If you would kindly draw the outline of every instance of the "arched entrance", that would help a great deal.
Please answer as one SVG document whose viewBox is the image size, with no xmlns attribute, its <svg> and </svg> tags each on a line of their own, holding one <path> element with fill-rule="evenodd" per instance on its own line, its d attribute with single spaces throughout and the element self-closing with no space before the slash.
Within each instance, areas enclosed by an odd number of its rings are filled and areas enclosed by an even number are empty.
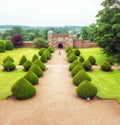
<svg viewBox="0 0 120 125">
<path fill-rule="evenodd" d="M 59 49 L 63 49 L 63 43 L 58 43 L 58 47 Z"/>
</svg>

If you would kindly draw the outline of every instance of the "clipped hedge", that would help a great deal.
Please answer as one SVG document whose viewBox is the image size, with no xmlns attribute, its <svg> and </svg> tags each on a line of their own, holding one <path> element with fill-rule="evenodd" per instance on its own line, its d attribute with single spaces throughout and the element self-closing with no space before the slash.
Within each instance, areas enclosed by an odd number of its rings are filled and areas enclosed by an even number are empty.
<svg viewBox="0 0 120 125">
<path fill-rule="evenodd" d="M 85 80 L 91 81 L 91 79 L 88 75 L 84 70 L 80 70 L 73 78 L 73 83 L 77 86 L 82 82 Z"/>
<path fill-rule="evenodd" d="M 77 64 L 81 64 L 77 59 L 73 61 L 69 66 L 69 70 L 72 71 L 72 70 Z"/>
<path fill-rule="evenodd" d="M 28 71 L 30 68 L 32 64 L 32 62 L 28 60 L 23 64 L 24 71 Z"/>
<path fill-rule="evenodd" d="M 90 60 L 85 60 L 82 64 L 82 65 L 86 71 L 90 71 L 92 68 L 92 64 L 88 61 Z"/>
<path fill-rule="evenodd" d="M 85 60 L 84 58 L 81 54 L 81 56 L 79 56 L 79 60 L 82 64 Z"/>
<path fill-rule="evenodd" d="M 38 52 L 39 56 L 41 56 L 46 49 L 47 48 L 41 48 Z"/>
<path fill-rule="evenodd" d="M 30 71 L 34 72 L 38 77 L 42 77 L 43 76 L 43 72 L 41 68 L 36 64 L 33 64 L 29 70 Z"/>
<path fill-rule="evenodd" d="M 81 53 L 79 49 L 75 49 L 74 52 L 76 56 L 79 56 L 80 54 Z"/>
<path fill-rule="evenodd" d="M 16 67 L 14 63 L 10 61 L 8 61 L 4 63 L 3 66 L 4 70 L 7 71 L 11 71 L 15 70 Z"/>
<path fill-rule="evenodd" d="M 71 46 L 67 46 L 65 49 L 65 51 L 68 53 L 71 49 L 72 51 L 72 47 Z"/>
<path fill-rule="evenodd" d="M 0 40 L 0 52 L 5 52 L 5 45 L 3 40 Z"/>
<path fill-rule="evenodd" d="M 103 62 L 103 64 L 101 65 L 101 69 L 104 71 L 111 71 L 111 64 L 107 61 Z"/>
<path fill-rule="evenodd" d="M 46 55 L 43 53 L 41 56 L 40 60 L 44 63 L 46 63 L 48 61 Z"/>
<path fill-rule="evenodd" d="M 26 56 L 24 55 L 23 54 L 19 62 L 19 65 L 23 65 L 27 60 Z"/>
<path fill-rule="evenodd" d="M 7 56 L 3 61 L 3 63 L 6 63 L 8 61 L 14 62 L 14 60 L 11 56 Z"/>
<path fill-rule="evenodd" d="M 88 58 L 89 62 L 93 65 L 96 63 L 96 59 L 92 56 L 89 56 Z"/>
<path fill-rule="evenodd" d="M 70 54 L 68 58 L 68 62 L 71 63 L 78 58 L 77 57 L 75 54 Z"/>
<path fill-rule="evenodd" d="M 6 40 L 5 43 L 5 49 L 8 50 L 13 50 L 14 48 L 13 44 L 10 40 Z"/>
<path fill-rule="evenodd" d="M 23 77 L 25 78 L 31 83 L 34 85 L 38 84 L 39 79 L 38 78 L 38 77 L 34 72 L 30 71 Z"/>
<path fill-rule="evenodd" d="M 35 88 L 27 79 L 23 78 L 20 79 L 13 85 L 11 89 L 13 96 L 17 97 L 16 98 L 21 100 L 26 99 L 33 97 L 36 93 L 36 89 Z"/>
<path fill-rule="evenodd" d="M 37 59 L 39 59 L 39 58 L 35 53 L 32 58 L 32 62 L 33 62 Z"/>
<path fill-rule="evenodd" d="M 76 91 L 79 97 L 83 98 L 84 99 L 92 99 L 96 96 L 97 92 L 97 88 L 92 84 L 90 83 L 92 82 L 86 80 L 84 81 L 80 84 L 78 86 L 76 89 Z"/>
</svg>

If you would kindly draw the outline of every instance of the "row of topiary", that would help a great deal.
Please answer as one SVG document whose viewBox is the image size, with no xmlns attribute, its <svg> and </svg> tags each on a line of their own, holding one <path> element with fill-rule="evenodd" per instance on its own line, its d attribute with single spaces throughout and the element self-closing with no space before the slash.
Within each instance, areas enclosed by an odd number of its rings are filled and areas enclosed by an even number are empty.
<svg viewBox="0 0 120 125">
<path fill-rule="evenodd" d="M 14 48 L 13 43 L 9 40 L 0 40 L 0 52 L 5 52 L 5 50 L 13 50 Z"/>
<path fill-rule="evenodd" d="M 93 56 L 89 56 L 87 60 L 85 60 L 83 56 L 82 57 L 81 53 L 79 49 L 73 49 L 69 46 L 67 47 L 66 48 L 67 55 L 68 59 L 68 62 L 72 63 L 74 60 L 78 59 L 79 61 L 80 62 L 81 62 L 83 67 L 84 67 L 86 71 L 90 71 L 92 69 L 92 65 L 95 65 L 96 64 L 96 60 Z M 101 69 L 104 71 L 111 71 L 111 65 L 109 61 L 107 60 L 103 62 L 101 66 Z"/>
</svg>

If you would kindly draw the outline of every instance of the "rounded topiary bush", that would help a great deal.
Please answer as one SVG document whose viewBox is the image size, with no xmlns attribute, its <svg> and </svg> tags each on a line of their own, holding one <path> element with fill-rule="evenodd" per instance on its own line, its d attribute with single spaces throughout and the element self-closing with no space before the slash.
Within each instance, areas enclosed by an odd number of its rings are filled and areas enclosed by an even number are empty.
<svg viewBox="0 0 120 125">
<path fill-rule="evenodd" d="M 50 60 L 51 58 L 51 53 L 50 52 L 46 50 L 46 52 L 45 50 L 43 54 L 46 56 L 47 60 Z"/>
<path fill-rule="evenodd" d="M 12 57 L 8 56 L 3 60 L 3 63 L 6 63 L 8 61 L 14 62 L 14 59 Z"/>
<path fill-rule="evenodd" d="M 0 52 L 5 52 L 5 45 L 3 40 L 0 40 Z"/>
<path fill-rule="evenodd" d="M 90 83 L 92 82 L 86 80 L 84 81 L 80 84 L 79 85 L 76 89 L 76 91 L 79 97 L 83 98 L 84 99 L 91 99 L 96 96 L 97 92 L 97 88 L 92 84 Z"/>
<path fill-rule="evenodd" d="M 80 70 L 73 78 L 73 83 L 77 86 L 82 82 L 85 80 L 91 81 L 91 79 L 88 75 L 84 70 Z"/>
<path fill-rule="evenodd" d="M 90 60 L 85 60 L 82 64 L 82 65 L 86 71 L 90 71 L 92 67 L 92 64 L 88 61 Z"/>
<path fill-rule="evenodd" d="M 16 98 L 21 100 L 26 99 L 33 97 L 36 93 L 36 89 L 35 88 L 27 79 L 23 78 L 20 79 L 13 85 L 11 89 L 13 96 L 17 97 Z"/>
<path fill-rule="evenodd" d="M 46 49 L 47 48 L 41 48 L 38 52 L 39 55 L 41 56 Z"/>
<path fill-rule="evenodd" d="M 101 69 L 104 71 L 111 71 L 111 66 L 109 62 L 107 61 L 106 61 L 101 65 Z"/>
<path fill-rule="evenodd" d="M 46 68 L 45 64 L 38 59 L 37 59 L 32 63 L 35 64 L 36 64 L 44 71 Z"/>
<path fill-rule="evenodd" d="M 71 46 L 67 46 L 65 49 L 65 51 L 68 53 L 71 49 L 72 51 L 72 47 Z"/>
<path fill-rule="evenodd" d="M 24 55 L 23 55 L 20 60 L 19 63 L 19 65 L 23 65 L 27 60 L 26 56 Z"/>
<path fill-rule="evenodd" d="M 71 63 L 78 58 L 77 57 L 75 54 L 70 54 L 68 58 L 68 62 Z"/>
<path fill-rule="evenodd" d="M 46 63 L 48 61 L 46 55 L 43 53 L 41 56 L 40 60 L 44 63 Z"/>
<path fill-rule="evenodd" d="M 32 62 L 28 60 L 23 64 L 24 70 L 24 71 L 28 71 L 30 68 L 32 64 Z"/>
<path fill-rule="evenodd" d="M 15 70 L 16 67 L 14 63 L 10 61 L 8 61 L 4 63 L 3 66 L 4 70 L 7 71 L 11 71 Z"/>
<path fill-rule="evenodd" d="M 24 76 L 30 83 L 33 83 L 31 84 L 36 85 L 38 82 L 39 81 L 38 77 L 34 72 L 30 71 Z"/>
<path fill-rule="evenodd" d="M 80 60 L 77 60 L 77 59 L 73 61 L 69 66 L 69 70 L 72 71 L 72 69 L 78 64 L 82 64 L 78 61 Z"/>
<path fill-rule="evenodd" d="M 96 63 L 96 59 L 92 56 L 89 56 L 88 58 L 89 62 L 93 65 Z"/>
<path fill-rule="evenodd" d="M 74 52 L 76 56 L 79 56 L 80 54 L 80 50 L 79 49 L 75 49 Z"/>
<path fill-rule="evenodd" d="M 77 64 L 72 70 L 71 73 L 73 77 L 81 70 L 84 70 L 83 66 L 81 64 Z"/>
<path fill-rule="evenodd" d="M 49 46 L 48 49 L 49 52 L 52 53 L 53 53 L 55 48 L 53 46 Z"/>
<path fill-rule="evenodd" d="M 33 62 L 37 59 L 39 59 L 39 58 L 35 53 L 32 58 L 32 62 Z"/>
<path fill-rule="evenodd" d="M 5 49 L 8 50 L 13 50 L 14 48 L 13 44 L 10 40 L 6 40 L 8 41 L 5 41 Z"/>
<path fill-rule="evenodd" d="M 82 64 L 85 60 L 83 56 L 79 56 L 79 60 Z"/>
<path fill-rule="evenodd" d="M 36 64 L 33 64 L 29 70 L 30 71 L 34 72 L 38 77 L 42 77 L 43 76 L 43 72 L 41 68 Z"/>
</svg>

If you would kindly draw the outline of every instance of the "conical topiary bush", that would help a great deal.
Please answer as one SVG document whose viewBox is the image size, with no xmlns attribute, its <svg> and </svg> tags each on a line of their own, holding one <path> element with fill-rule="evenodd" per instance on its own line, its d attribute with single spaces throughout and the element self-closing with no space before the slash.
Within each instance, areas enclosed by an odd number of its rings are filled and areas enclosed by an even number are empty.
<svg viewBox="0 0 120 125">
<path fill-rule="evenodd" d="M 46 63 L 48 61 L 46 55 L 43 53 L 41 56 L 40 60 L 44 63 Z"/>
<path fill-rule="evenodd" d="M 82 64 L 85 60 L 84 58 L 81 54 L 81 56 L 79 56 L 79 60 Z"/>
<path fill-rule="evenodd" d="M 51 55 L 49 51 L 44 51 L 43 55 L 44 54 L 46 56 L 47 60 L 50 60 L 51 59 Z"/>
<path fill-rule="evenodd" d="M 52 53 L 53 53 L 55 48 L 53 46 L 49 46 L 48 49 L 49 52 Z"/>
<path fill-rule="evenodd" d="M 6 63 L 8 61 L 14 62 L 14 60 L 11 56 L 7 56 L 3 61 L 3 63 Z"/>
<path fill-rule="evenodd" d="M 39 81 L 38 77 L 34 72 L 30 71 L 24 76 L 30 83 L 33 83 L 31 84 L 36 85 L 38 82 Z"/>
<path fill-rule="evenodd" d="M 23 64 L 24 70 L 24 71 L 28 71 L 32 64 L 32 62 L 28 60 Z"/>
<path fill-rule="evenodd" d="M 88 75 L 84 70 L 80 70 L 73 78 L 73 83 L 77 86 L 82 82 L 85 80 L 91 81 L 91 79 Z"/>
<path fill-rule="evenodd" d="M 77 58 L 76 60 L 72 62 L 69 66 L 69 70 L 72 71 L 72 70 L 77 64 L 81 64 Z"/>
<path fill-rule="evenodd" d="M 37 59 L 39 59 L 39 58 L 35 53 L 32 58 L 32 62 L 33 62 Z"/>
<path fill-rule="evenodd" d="M 72 70 L 71 73 L 73 77 L 81 70 L 84 70 L 83 66 L 81 64 L 77 64 Z"/>
<path fill-rule="evenodd" d="M 86 80 L 84 81 L 80 84 L 78 86 L 76 89 L 76 91 L 79 97 L 83 98 L 84 99 L 91 99 L 96 96 L 97 92 L 97 88 L 92 84 L 90 83 L 92 82 Z"/>
<path fill-rule="evenodd" d="M 86 71 L 90 71 L 92 68 L 92 64 L 88 61 L 90 60 L 85 60 L 82 64 L 82 65 Z"/>
<path fill-rule="evenodd" d="M 93 65 L 95 65 L 96 61 L 96 60 L 93 56 L 89 56 L 88 58 L 89 62 Z"/>
<path fill-rule="evenodd" d="M 39 56 L 41 56 L 46 49 L 47 48 L 41 48 L 38 52 Z"/>
<path fill-rule="evenodd" d="M 6 40 L 5 43 L 5 49 L 8 50 L 13 50 L 14 48 L 13 44 L 10 40 Z"/>
<path fill-rule="evenodd" d="M 34 86 L 26 79 L 24 78 L 19 79 L 12 87 L 11 90 L 13 95 L 18 99 L 22 100 L 23 99 L 27 99 L 32 97 L 36 94 L 36 90 Z"/>
<path fill-rule="evenodd" d="M 43 76 L 43 72 L 41 68 L 36 64 L 33 64 L 29 70 L 30 71 L 34 72 L 38 77 L 42 77 Z"/>
<path fill-rule="evenodd" d="M 75 54 L 70 54 L 68 57 L 68 62 L 71 63 L 78 58 L 77 57 Z"/>
<path fill-rule="evenodd" d="M 38 59 L 37 59 L 32 63 L 35 64 L 36 64 L 44 71 L 46 68 L 45 64 Z"/>
<path fill-rule="evenodd" d="M 67 46 L 65 49 L 65 51 L 68 53 L 71 49 L 72 51 L 72 47 L 71 46 Z"/>
<path fill-rule="evenodd" d="M 107 61 L 103 62 L 103 64 L 101 65 L 101 69 L 104 71 L 111 71 L 111 64 Z"/>
<path fill-rule="evenodd" d="M 24 55 L 23 55 L 20 60 L 19 63 L 19 65 L 23 65 L 27 60 L 26 56 Z"/>
<path fill-rule="evenodd" d="M 71 50 L 67 53 L 67 57 L 69 57 L 69 55 L 74 54 L 74 50 L 73 49 Z"/>
<path fill-rule="evenodd" d="M 15 70 L 16 67 L 14 63 L 10 61 L 8 61 L 4 63 L 3 66 L 4 70 L 7 71 L 11 71 Z"/>
</svg>

